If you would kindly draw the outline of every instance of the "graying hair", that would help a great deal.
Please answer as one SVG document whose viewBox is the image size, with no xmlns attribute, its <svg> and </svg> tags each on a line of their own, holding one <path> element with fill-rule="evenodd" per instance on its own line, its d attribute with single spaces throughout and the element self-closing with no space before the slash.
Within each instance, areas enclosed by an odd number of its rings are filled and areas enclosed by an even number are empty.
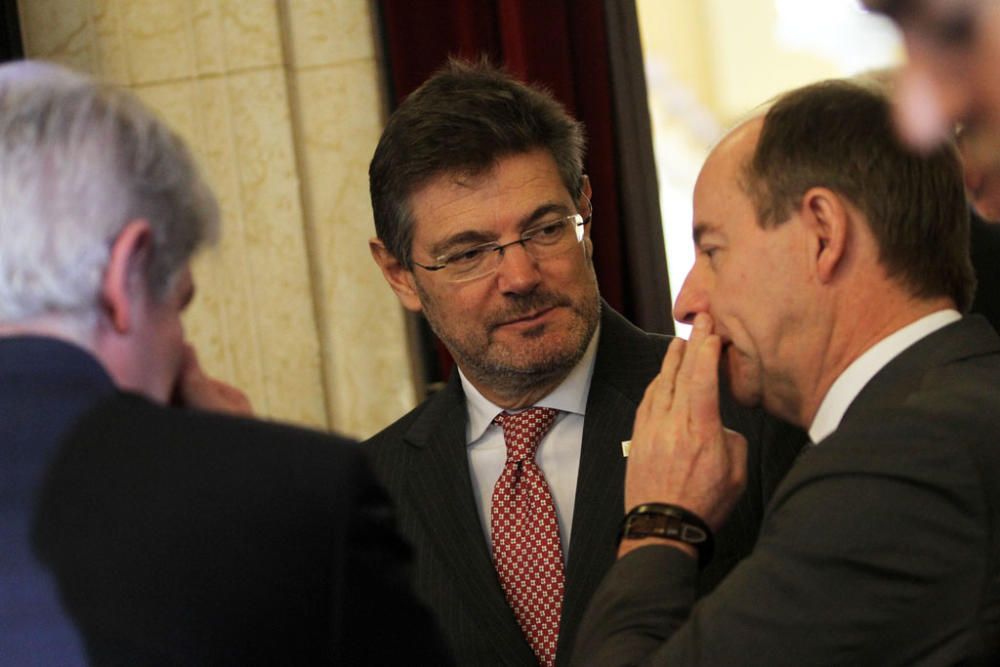
<svg viewBox="0 0 1000 667">
<path fill-rule="evenodd" d="M 56 65 L 22 60 L 0 66 L 0 323 L 14 323 L 44 316 L 66 316 L 92 323 L 96 317 L 100 286 L 113 242 L 131 220 L 146 220 L 152 231 L 152 249 L 144 280 L 152 298 L 163 299 L 197 247 L 214 241 L 218 235 L 219 215 L 216 201 L 180 138 L 130 93 L 100 84 Z"/>
</svg>

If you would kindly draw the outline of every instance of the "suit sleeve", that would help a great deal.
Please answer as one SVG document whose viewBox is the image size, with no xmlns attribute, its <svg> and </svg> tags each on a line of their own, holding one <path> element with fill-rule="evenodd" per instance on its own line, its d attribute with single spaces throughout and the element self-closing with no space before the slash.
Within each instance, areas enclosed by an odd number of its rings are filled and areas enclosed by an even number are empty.
<svg viewBox="0 0 1000 667">
<path fill-rule="evenodd" d="M 697 575 L 694 560 L 668 546 L 652 546 L 635 551 L 616 563 L 596 594 L 585 617 L 576 654 L 584 665 L 863 664 L 914 664 L 925 660 L 946 665 L 961 660 L 989 564 L 988 518 L 975 466 L 948 447 L 922 447 L 920 443 L 899 441 L 893 442 L 826 443 L 803 457 L 778 492 L 754 552 L 735 569 L 710 596 L 696 603 L 693 592 Z M 852 462 L 855 457 L 867 457 L 863 464 Z"/>
<path fill-rule="evenodd" d="M 432 614 L 417 598 L 411 583 L 412 550 L 396 529 L 394 513 L 387 495 L 375 479 L 366 461 L 360 454 L 355 461 L 356 495 L 349 533 L 347 564 L 343 585 L 347 602 L 347 617 L 341 620 L 345 635 L 334 640 L 341 650 L 338 663 L 356 665 L 382 665 L 403 664 L 426 665 L 452 665 L 453 661 Z"/>
</svg>

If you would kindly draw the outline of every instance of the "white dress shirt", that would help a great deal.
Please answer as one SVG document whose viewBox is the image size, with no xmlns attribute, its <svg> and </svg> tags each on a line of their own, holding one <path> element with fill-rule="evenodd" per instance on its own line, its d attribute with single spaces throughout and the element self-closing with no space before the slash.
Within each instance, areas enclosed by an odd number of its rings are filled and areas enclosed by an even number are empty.
<svg viewBox="0 0 1000 667">
<path fill-rule="evenodd" d="M 533 407 L 549 407 L 560 411 L 553 425 L 541 441 L 536 452 L 536 460 L 552 492 L 558 521 L 564 562 L 567 560 L 581 450 L 586 404 L 595 363 L 597 344 L 600 332 L 598 328 L 581 359 L 566 378 L 554 391 L 535 403 Z M 486 399 L 459 370 L 461 380 L 467 403 L 468 421 L 466 436 L 471 480 L 487 544 L 492 554 L 490 527 L 493 490 L 505 464 L 506 450 L 502 429 L 491 422 L 503 409 Z"/>
<path fill-rule="evenodd" d="M 961 315 L 954 309 L 944 309 L 930 314 L 900 329 L 881 340 L 867 350 L 846 368 L 831 386 L 817 411 L 809 430 L 811 442 L 817 444 L 835 431 L 850 405 L 872 377 L 892 360 L 915 343 L 941 328 L 960 319 Z"/>
</svg>

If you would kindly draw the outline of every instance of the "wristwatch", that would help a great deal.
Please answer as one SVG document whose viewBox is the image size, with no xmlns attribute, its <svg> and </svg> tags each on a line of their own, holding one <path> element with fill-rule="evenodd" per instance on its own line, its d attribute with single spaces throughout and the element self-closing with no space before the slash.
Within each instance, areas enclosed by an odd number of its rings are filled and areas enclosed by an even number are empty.
<svg viewBox="0 0 1000 667">
<path fill-rule="evenodd" d="M 699 566 L 703 568 L 711 559 L 714 551 L 714 539 L 711 529 L 699 516 L 679 506 L 660 503 L 640 504 L 628 512 L 622 522 L 619 534 L 619 543 L 625 539 L 639 539 L 649 537 L 657 537 L 675 540 L 694 546 L 698 553 Z"/>
</svg>

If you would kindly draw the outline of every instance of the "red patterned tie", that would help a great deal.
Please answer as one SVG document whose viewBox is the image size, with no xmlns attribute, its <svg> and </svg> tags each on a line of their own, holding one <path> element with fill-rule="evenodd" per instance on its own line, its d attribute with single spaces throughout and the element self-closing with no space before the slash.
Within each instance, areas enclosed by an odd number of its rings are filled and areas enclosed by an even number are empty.
<svg viewBox="0 0 1000 667">
<path fill-rule="evenodd" d="M 541 664 L 549 667 L 554 666 L 564 588 L 564 575 L 559 530 L 553 499 L 547 483 L 535 460 L 537 446 L 554 421 L 558 411 L 548 408 L 532 408 L 515 414 L 503 412 L 493 420 L 503 429 L 507 450 L 505 466 L 495 486 L 492 498 L 491 527 L 494 563 L 507 599 L 525 636 Z"/>
</svg>

